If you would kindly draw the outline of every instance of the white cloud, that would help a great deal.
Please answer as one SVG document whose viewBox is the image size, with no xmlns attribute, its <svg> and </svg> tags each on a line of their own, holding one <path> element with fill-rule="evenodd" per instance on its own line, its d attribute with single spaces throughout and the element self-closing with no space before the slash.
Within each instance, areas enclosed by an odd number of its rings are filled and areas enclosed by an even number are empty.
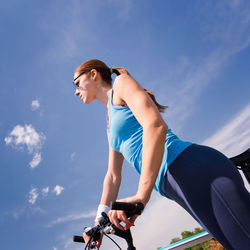
<svg viewBox="0 0 250 250">
<path fill-rule="evenodd" d="M 20 125 L 16 125 L 7 137 L 4 139 L 7 146 L 11 146 L 18 149 L 27 149 L 28 153 L 30 154 L 34 153 L 32 161 L 29 164 L 31 168 L 34 168 L 38 166 L 42 160 L 41 153 L 37 152 L 41 149 L 46 137 L 41 133 L 38 133 L 31 124 L 29 125 L 23 125 L 25 126 Z"/>
<path fill-rule="evenodd" d="M 40 149 L 45 139 L 45 137 L 41 132 L 40 134 L 35 130 L 31 124 L 29 125 L 23 125 L 25 126 L 20 125 L 16 125 L 10 133 L 5 139 L 6 145 L 8 145 L 19 148 L 19 149 L 23 149 L 23 147 L 26 147 L 29 153 L 33 153 L 32 152 Z"/>
<path fill-rule="evenodd" d="M 42 191 L 42 195 L 45 196 L 47 196 L 49 192 L 49 187 L 46 187 L 41 190 Z"/>
<path fill-rule="evenodd" d="M 50 191 L 50 187 L 48 186 L 46 187 L 42 188 L 41 187 L 40 192 L 39 192 L 37 188 L 32 188 L 29 193 L 29 203 L 34 204 L 35 204 L 36 201 L 40 193 L 43 197 L 47 197 Z M 51 192 L 55 193 L 57 196 L 61 194 L 61 193 L 64 189 L 64 187 L 58 185 L 57 184 Z"/>
<path fill-rule="evenodd" d="M 64 189 L 64 187 L 57 185 L 56 185 L 53 190 L 54 193 L 55 191 L 56 195 L 60 195 L 61 193 Z"/>
<path fill-rule="evenodd" d="M 66 222 L 79 220 L 88 218 L 92 218 L 95 217 L 96 213 L 96 210 L 86 213 L 81 213 L 73 214 L 63 217 L 58 218 L 55 220 L 54 220 L 50 223 L 49 223 L 48 227 L 50 227 L 56 224 L 58 224 Z"/>
<path fill-rule="evenodd" d="M 35 204 L 36 201 L 39 195 L 36 188 L 32 188 L 29 193 L 29 198 L 28 202 L 32 204 L 32 205 Z"/>
<path fill-rule="evenodd" d="M 247 149 L 250 145 L 250 104 L 245 107 L 245 108 L 223 127 L 220 129 L 213 135 L 202 142 L 202 144 L 208 145 L 217 149 L 225 154 L 229 157 L 236 155 Z"/>
<path fill-rule="evenodd" d="M 36 201 L 40 193 L 43 197 L 49 196 L 48 195 L 50 191 L 50 190 L 49 186 L 42 188 L 39 193 L 38 188 L 32 188 L 29 193 L 29 203 L 34 204 L 35 204 Z M 51 192 L 54 192 L 57 196 L 61 194 L 61 193 L 64 189 L 64 187 L 58 185 L 57 184 Z"/>
<path fill-rule="evenodd" d="M 33 100 L 31 104 L 31 108 L 33 111 L 37 110 L 40 106 L 39 100 Z"/>
<path fill-rule="evenodd" d="M 72 162 L 75 161 L 76 155 L 75 151 L 74 154 L 73 152 L 70 156 Z"/>
<path fill-rule="evenodd" d="M 37 167 L 40 163 L 42 158 L 41 157 L 41 153 L 35 153 L 32 160 L 29 164 L 31 168 L 33 168 Z"/>
</svg>

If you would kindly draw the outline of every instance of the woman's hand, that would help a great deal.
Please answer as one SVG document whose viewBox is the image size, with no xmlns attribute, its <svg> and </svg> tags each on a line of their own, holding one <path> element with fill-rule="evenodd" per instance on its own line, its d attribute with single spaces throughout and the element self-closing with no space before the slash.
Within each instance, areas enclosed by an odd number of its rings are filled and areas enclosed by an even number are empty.
<svg viewBox="0 0 250 250">
<path fill-rule="evenodd" d="M 82 236 L 84 238 L 85 244 L 89 244 L 88 243 L 90 239 L 90 236 L 89 236 L 84 232 Z M 103 234 L 102 235 L 101 233 L 100 238 L 97 242 L 97 248 L 100 248 L 102 242 Z M 100 224 L 98 223 L 100 222 L 97 222 L 96 221 L 95 226 Z"/>
<path fill-rule="evenodd" d="M 122 230 L 122 231 L 127 230 L 132 226 L 134 226 L 134 223 L 136 219 L 139 215 L 135 215 L 131 217 L 128 219 L 124 211 L 120 210 L 110 210 L 108 214 L 110 220 L 112 224 L 113 224 L 118 228 Z M 116 201 L 121 202 L 135 203 L 140 202 L 144 205 L 144 209 L 146 205 L 139 197 L 133 196 L 131 197 L 126 198 L 122 199 Z M 125 224 L 124 228 L 119 222 L 119 220 L 123 221 Z"/>
</svg>

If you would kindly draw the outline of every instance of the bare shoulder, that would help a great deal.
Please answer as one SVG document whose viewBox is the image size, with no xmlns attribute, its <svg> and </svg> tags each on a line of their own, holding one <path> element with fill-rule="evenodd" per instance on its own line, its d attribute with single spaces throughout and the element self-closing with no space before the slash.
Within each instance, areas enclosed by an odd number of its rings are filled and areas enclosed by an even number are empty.
<svg viewBox="0 0 250 250">
<path fill-rule="evenodd" d="M 144 92 L 143 88 L 140 85 L 134 78 L 129 75 L 125 74 L 120 74 L 122 75 L 117 76 L 114 82 L 113 87 L 115 99 L 120 101 L 126 103 L 123 97 L 124 97 L 124 94 L 128 91 L 132 93 L 132 92 L 136 90 L 140 90 Z"/>
<path fill-rule="evenodd" d="M 126 88 L 127 85 L 129 89 L 131 86 L 132 85 L 130 84 L 135 85 L 139 87 L 140 85 L 134 78 L 129 75 L 125 74 L 122 74 L 116 77 L 114 82 L 114 86 L 120 90 L 121 88 L 121 90 L 125 88 Z M 130 86 L 128 86 L 129 84 Z"/>
<path fill-rule="evenodd" d="M 114 88 L 117 94 L 121 100 L 125 102 L 132 112 L 137 120 L 141 125 L 142 127 L 155 126 L 166 126 L 166 125 L 156 105 L 152 99 L 135 79 L 128 75 L 120 75 L 116 80 L 114 84 Z"/>
<path fill-rule="evenodd" d="M 126 84 L 131 78 L 132 80 L 132 77 L 126 74 L 122 74 L 118 76 L 117 76 L 114 81 L 113 86 L 113 103 L 114 105 L 118 105 L 127 106 L 126 102 L 122 99 L 123 92 L 124 90 L 124 85 L 126 88 Z"/>
</svg>

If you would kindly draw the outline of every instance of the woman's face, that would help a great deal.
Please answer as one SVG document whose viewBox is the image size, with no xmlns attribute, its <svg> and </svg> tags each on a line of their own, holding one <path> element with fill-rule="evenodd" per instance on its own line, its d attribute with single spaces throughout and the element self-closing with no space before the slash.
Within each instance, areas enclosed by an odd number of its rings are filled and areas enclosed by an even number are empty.
<svg viewBox="0 0 250 250">
<path fill-rule="evenodd" d="M 75 72 L 74 77 L 75 80 L 74 83 L 76 86 L 75 96 L 79 96 L 82 101 L 86 104 L 90 104 L 91 103 L 95 100 L 96 92 L 96 85 L 94 80 L 95 78 L 95 72 L 90 71 L 90 72 L 85 73 L 78 77 L 80 74 L 79 72 Z"/>
</svg>

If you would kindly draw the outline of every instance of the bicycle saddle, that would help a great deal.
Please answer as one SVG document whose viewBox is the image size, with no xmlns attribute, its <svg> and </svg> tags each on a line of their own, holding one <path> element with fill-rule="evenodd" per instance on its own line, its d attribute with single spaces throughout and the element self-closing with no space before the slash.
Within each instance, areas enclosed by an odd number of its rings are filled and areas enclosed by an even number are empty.
<svg viewBox="0 0 250 250">
<path fill-rule="evenodd" d="M 230 158 L 231 161 L 237 166 L 243 167 L 249 164 L 250 164 L 250 148 L 247 149 L 247 150 L 240 154 L 236 156 Z"/>
<path fill-rule="evenodd" d="M 231 158 L 230 159 L 239 170 L 242 170 L 249 184 L 250 184 L 250 148 L 247 149 L 247 150 L 240 154 Z"/>
</svg>

